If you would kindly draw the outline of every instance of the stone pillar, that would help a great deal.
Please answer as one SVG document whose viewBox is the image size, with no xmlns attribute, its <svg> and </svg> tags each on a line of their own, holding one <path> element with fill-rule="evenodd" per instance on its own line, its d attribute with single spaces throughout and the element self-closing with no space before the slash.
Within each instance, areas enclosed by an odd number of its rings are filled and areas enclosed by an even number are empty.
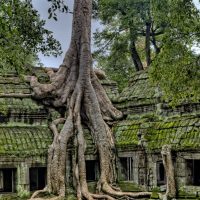
<svg viewBox="0 0 200 200">
<path fill-rule="evenodd" d="M 147 167 L 148 169 L 147 174 L 148 184 L 149 190 L 153 190 L 151 189 L 158 187 L 157 177 L 158 175 L 158 168 L 157 163 L 162 161 L 162 159 L 160 155 L 154 154 L 149 154 L 147 155 L 148 161 L 148 167 Z"/>
<path fill-rule="evenodd" d="M 176 169 L 176 173 L 177 183 L 178 187 L 181 187 L 186 185 L 187 184 L 186 175 L 186 169 L 187 171 L 186 166 L 186 162 L 184 158 L 180 157 L 177 158 Z"/>
<path fill-rule="evenodd" d="M 147 163 L 145 151 L 142 151 L 139 155 L 138 171 L 139 186 L 140 185 L 141 185 L 145 187 L 146 189 L 147 185 L 147 176 L 146 178 L 147 172 Z"/>
<path fill-rule="evenodd" d="M 138 152 L 134 152 L 133 161 L 133 182 L 137 184 L 138 186 L 139 184 L 139 169 L 138 171 L 139 167 L 139 157 Z"/>
<path fill-rule="evenodd" d="M 30 189 L 29 173 L 29 168 L 27 164 L 23 162 L 19 164 L 17 170 L 17 190 L 19 191 L 23 190 L 25 191 L 29 191 Z"/>
<path fill-rule="evenodd" d="M 148 154 L 147 157 L 148 161 L 146 162 L 148 163 L 147 170 L 147 182 L 148 190 L 152 190 L 153 188 L 157 186 L 156 171 L 156 164 L 153 159 L 151 154 Z"/>
</svg>

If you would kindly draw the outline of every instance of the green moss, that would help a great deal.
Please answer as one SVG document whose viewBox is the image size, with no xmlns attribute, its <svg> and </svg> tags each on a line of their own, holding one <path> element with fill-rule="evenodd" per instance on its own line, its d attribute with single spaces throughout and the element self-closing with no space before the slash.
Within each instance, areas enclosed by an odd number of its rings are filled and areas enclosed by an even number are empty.
<svg viewBox="0 0 200 200">
<path fill-rule="evenodd" d="M 196 199 L 197 198 L 195 194 L 189 193 L 183 190 L 178 190 L 178 196 L 179 198 L 192 199 Z"/>
<path fill-rule="evenodd" d="M 0 200 L 27 200 L 27 197 L 22 198 L 17 196 L 16 194 L 4 194 L 0 195 Z"/>
<path fill-rule="evenodd" d="M 122 191 L 127 192 L 140 192 L 144 190 L 138 185 L 134 183 L 130 182 L 120 181 L 118 184 Z"/>
<path fill-rule="evenodd" d="M 122 147 L 122 148 L 130 146 L 137 147 L 139 143 L 138 133 L 141 133 L 147 143 L 147 151 L 160 151 L 163 145 L 167 144 L 171 145 L 173 150 L 190 150 L 195 149 L 200 147 L 199 138 L 200 129 L 198 124 L 200 124 L 200 119 L 197 115 L 189 118 L 181 117 L 173 118 L 168 118 L 160 120 L 156 119 L 156 121 L 152 121 L 144 117 L 136 119 L 131 119 L 123 121 L 119 123 L 114 126 L 113 131 L 115 135 L 117 147 Z"/>
<path fill-rule="evenodd" d="M 75 194 L 71 194 L 67 195 L 67 196 L 66 200 L 77 200 L 77 198 Z"/>
<path fill-rule="evenodd" d="M 150 199 L 159 199 L 159 194 L 157 192 L 153 191 L 151 195 Z"/>
<path fill-rule="evenodd" d="M 130 105 L 135 106 L 137 105 L 138 106 L 146 105 L 155 104 L 157 98 L 161 96 L 161 94 L 156 93 L 155 87 L 150 83 L 148 79 L 148 74 L 145 72 L 143 72 L 139 75 L 136 73 L 129 84 L 129 86 L 123 90 L 119 97 L 119 102 L 124 105 L 127 103 L 125 103 L 128 99 L 129 103 L 124 107 L 129 107 Z"/>
<path fill-rule="evenodd" d="M 10 127 L 8 126 L 1 126 L 0 129 L 0 154 L 3 155 L 12 155 L 17 156 L 19 155 L 25 157 L 33 155 L 35 156 L 38 155 L 43 155 L 47 154 L 47 150 L 52 141 L 52 136 L 51 132 L 47 127 L 41 126 L 21 126 L 23 127 L 15 126 Z"/>
<path fill-rule="evenodd" d="M 14 111 L 18 111 L 20 113 L 26 111 L 33 112 L 37 112 L 42 109 L 44 109 L 44 106 L 42 105 L 38 105 L 36 101 L 34 101 L 30 98 L 22 98 L 24 99 L 18 98 L 0 98 L 0 113 L 7 115 L 9 112 Z"/>
<path fill-rule="evenodd" d="M 97 182 L 88 182 L 88 189 L 91 193 L 95 193 L 96 191 Z"/>
</svg>

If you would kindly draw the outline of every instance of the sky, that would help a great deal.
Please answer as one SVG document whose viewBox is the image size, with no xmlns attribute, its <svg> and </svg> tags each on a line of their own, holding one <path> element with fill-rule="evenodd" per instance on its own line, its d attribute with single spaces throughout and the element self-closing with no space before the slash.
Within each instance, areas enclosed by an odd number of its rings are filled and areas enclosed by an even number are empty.
<svg viewBox="0 0 200 200">
<path fill-rule="evenodd" d="M 53 32 L 54 38 L 58 40 L 61 44 L 63 52 L 64 53 L 60 56 L 56 57 L 52 56 L 44 56 L 41 54 L 39 54 L 40 61 L 44 64 L 45 67 L 57 67 L 61 64 L 64 57 L 64 54 L 67 50 L 69 46 L 71 35 L 72 18 L 72 14 L 60 13 L 58 13 L 58 21 L 56 21 L 52 19 L 48 19 L 48 8 L 50 7 L 47 1 L 48 0 L 33 0 L 33 4 L 34 8 L 38 10 L 42 20 L 43 19 L 47 21 L 45 27 L 49 30 Z M 99 22 L 95 21 L 92 21 L 92 32 L 95 32 L 96 29 L 101 29 L 102 27 Z M 73 1 L 75 0 L 65 0 L 66 4 L 68 5 L 70 10 L 73 10 Z M 193 1 L 198 8 L 199 10 L 200 8 L 200 4 L 199 0 L 193 0 Z"/>
</svg>

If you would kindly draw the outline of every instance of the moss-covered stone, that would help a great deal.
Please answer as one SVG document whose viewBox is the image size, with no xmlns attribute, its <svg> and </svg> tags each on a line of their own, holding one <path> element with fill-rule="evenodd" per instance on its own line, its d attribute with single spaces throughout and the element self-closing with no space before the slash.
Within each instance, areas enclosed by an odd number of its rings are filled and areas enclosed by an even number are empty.
<svg viewBox="0 0 200 200">
<path fill-rule="evenodd" d="M 0 155 L 12 155 L 23 157 L 25 157 L 33 155 L 46 155 L 47 153 L 48 148 L 52 141 L 52 134 L 48 127 L 42 126 L 0 126 Z"/>
<path fill-rule="evenodd" d="M 121 181 L 118 183 L 119 187 L 123 190 L 121 191 L 130 192 L 140 192 L 145 190 L 140 186 L 136 184 L 131 182 Z"/>
<path fill-rule="evenodd" d="M 159 199 L 159 194 L 157 192 L 153 191 L 151 195 L 150 199 Z"/>
<path fill-rule="evenodd" d="M 88 189 L 91 193 L 95 193 L 96 191 L 97 182 L 88 182 Z"/>
<path fill-rule="evenodd" d="M 137 72 L 132 78 L 128 87 L 124 89 L 122 93 L 120 94 L 118 102 L 120 102 L 120 105 L 125 103 L 126 102 L 131 102 L 133 106 L 134 105 L 148 105 L 156 102 L 156 98 L 158 98 L 157 94 L 156 96 L 156 91 L 154 86 L 150 83 L 148 79 L 148 75 L 147 71 L 142 71 L 144 72 Z"/>
<path fill-rule="evenodd" d="M 173 151 L 186 150 L 192 150 L 200 148 L 200 137 L 199 139 L 200 131 L 200 126 L 197 124 L 200 122 L 200 118 L 197 116 L 170 118 L 160 120 L 157 118 L 155 118 L 155 121 L 151 119 L 145 118 L 142 114 L 140 119 L 139 116 L 137 119 L 127 120 L 120 122 L 114 126 L 113 131 L 115 135 L 116 141 L 117 146 L 126 148 L 128 144 L 133 146 L 131 147 L 139 147 L 139 140 L 144 139 L 147 145 L 146 146 L 148 151 L 156 151 L 154 150 L 160 151 L 163 145 L 167 144 L 171 144 Z"/>
<path fill-rule="evenodd" d="M 195 194 L 187 192 L 183 190 L 178 190 L 178 195 L 177 193 L 178 197 L 178 198 L 191 199 L 197 199 L 197 196 Z"/>
</svg>

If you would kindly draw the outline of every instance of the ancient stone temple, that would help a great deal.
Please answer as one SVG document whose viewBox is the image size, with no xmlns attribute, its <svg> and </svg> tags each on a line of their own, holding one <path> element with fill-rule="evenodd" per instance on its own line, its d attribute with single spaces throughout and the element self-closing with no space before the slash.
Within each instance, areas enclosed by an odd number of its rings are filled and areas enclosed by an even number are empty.
<svg viewBox="0 0 200 200">
<path fill-rule="evenodd" d="M 147 72 L 136 73 L 131 81 L 129 87 L 123 91 L 118 100 L 116 106 L 123 111 L 126 116 L 126 119 L 119 122 L 114 125 L 114 131 L 117 143 L 118 154 L 120 165 L 122 168 L 119 174 L 123 175 L 122 171 L 127 171 L 123 177 L 127 181 L 131 179 L 131 181 L 149 190 L 166 191 L 166 179 L 161 154 L 161 150 L 164 145 L 171 145 L 176 182 L 179 197 L 183 196 L 186 197 L 198 196 L 198 192 L 200 191 L 200 141 L 200 103 L 184 103 L 174 108 L 170 107 L 169 104 L 162 99 L 162 92 L 157 88 L 151 85 L 148 80 L 148 76 Z"/>
<path fill-rule="evenodd" d="M 46 159 L 47 149 L 52 140 L 52 136 L 48 126 L 48 113 L 46 108 L 42 105 L 40 105 L 35 101 L 31 99 L 31 93 L 30 86 L 22 81 L 15 72 L 10 72 L 5 74 L 1 74 L 0 81 L 0 192 L 16 192 L 18 186 L 19 187 L 29 190 L 35 190 L 44 187 L 46 179 Z"/>
<path fill-rule="evenodd" d="M 109 96 L 117 108 L 124 112 L 124 119 L 111 124 L 115 136 L 117 151 L 117 169 L 119 185 L 126 191 L 142 191 L 147 190 L 166 191 L 166 177 L 161 155 L 161 148 L 167 144 L 171 145 L 177 187 L 179 197 L 197 197 L 200 190 L 200 103 L 185 103 L 173 108 L 166 102 L 162 98 L 162 91 L 158 88 L 151 85 L 148 80 L 148 72 L 141 72 L 135 74 L 127 88 L 119 95 L 116 84 L 107 80 L 101 81 Z M 46 173 L 47 155 L 48 147 L 51 143 L 52 139 L 52 134 L 48 126 L 49 122 L 56 118 L 59 112 L 33 99 L 31 95 L 31 89 L 28 83 L 24 82 L 15 72 L 1 74 L 0 81 L 0 193 L 14 193 L 21 188 L 28 191 L 32 191 L 43 188 L 46 183 Z M 86 164 L 87 176 L 87 181 L 93 183 L 98 179 L 99 173 L 98 161 L 92 139 L 88 130 L 85 128 L 85 134 L 87 138 Z M 48 80 L 42 69 L 36 68 L 32 73 L 38 77 L 42 82 Z M 67 170 L 70 170 L 70 166 L 67 166 Z"/>
</svg>

